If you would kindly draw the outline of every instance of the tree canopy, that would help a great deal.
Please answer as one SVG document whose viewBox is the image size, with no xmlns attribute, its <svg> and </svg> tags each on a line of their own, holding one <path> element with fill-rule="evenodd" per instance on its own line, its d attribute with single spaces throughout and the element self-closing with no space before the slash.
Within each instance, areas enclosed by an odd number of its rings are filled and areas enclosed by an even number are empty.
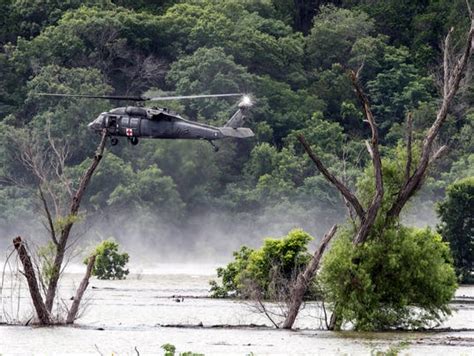
<svg viewBox="0 0 474 356">
<path fill-rule="evenodd" d="M 403 119 L 410 111 L 414 119 L 414 140 L 421 136 L 435 111 L 437 92 L 437 73 L 442 37 L 451 26 L 456 26 L 455 35 L 462 32 L 468 23 L 463 1 L 318 1 L 256 0 L 234 1 L 215 0 L 195 1 L 113 1 L 107 0 L 30 2 L 19 0 L 8 0 L 0 4 L 0 154 L 0 206 L 0 226 L 7 232 L 16 219 L 31 219 L 36 209 L 36 182 L 20 163 L 7 136 L 32 135 L 40 142 L 48 134 L 67 143 L 69 151 L 66 162 L 68 176 L 74 180 L 93 152 L 97 138 L 87 131 L 86 124 L 102 112 L 128 103 L 38 97 L 39 92 L 138 95 L 145 93 L 199 94 L 237 91 L 251 94 L 256 100 L 247 124 L 257 134 L 254 140 L 223 142 L 217 155 L 203 142 L 142 141 L 139 146 L 119 145 L 111 148 L 93 180 L 83 205 L 89 214 L 99 211 L 104 218 L 124 212 L 137 224 L 159 218 L 178 229 L 192 229 L 192 217 L 213 213 L 229 216 L 237 223 L 251 226 L 269 215 L 274 222 L 284 216 L 294 216 L 311 226 L 313 234 L 319 233 L 346 214 L 341 199 L 316 171 L 295 138 L 302 132 L 331 170 L 353 188 L 363 173 L 369 156 L 363 143 L 369 129 L 364 121 L 346 73 L 348 68 L 358 69 L 363 63 L 360 75 L 373 105 L 385 157 L 396 156 L 403 133 Z M 458 101 L 439 144 L 449 143 L 450 151 L 432 169 L 427 188 L 419 198 L 429 202 L 441 198 L 447 185 L 460 178 L 472 175 L 472 87 L 468 87 Z M 229 99 L 186 102 L 169 102 L 170 107 L 199 122 L 222 124 L 230 117 L 236 103 Z"/>
</svg>

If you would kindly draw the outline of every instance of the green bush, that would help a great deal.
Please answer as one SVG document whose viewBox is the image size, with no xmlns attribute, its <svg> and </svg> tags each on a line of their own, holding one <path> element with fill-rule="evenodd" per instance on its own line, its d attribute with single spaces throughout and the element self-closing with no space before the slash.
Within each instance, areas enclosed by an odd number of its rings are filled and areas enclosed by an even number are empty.
<svg viewBox="0 0 474 356">
<path fill-rule="evenodd" d="M 260 298 L 271 300 L 278 299 L 287 292 L 298 273 L 305 267 L 311 257 L 307 250 L 307 245 L 313 238 L 301 229 L 294 229 L 286 236 L 280 239 L 267 238 L 261 248 L 255 250 L 244 246 L 240 250 L 233 253 L 234 261 L 230 262 L 226 267 L 217 269 L 217 274 L 222 280 L 222 286 L 215 281 L 210 281 L 212 297 L 226 297 L 231 296 L 241 298 L 252 298 L 256 296 Z"/>
<path fill-rule="evenodd" d="M 50 240 L 46 245 L 42 246 L 38 249 L 38 256 L 41 267 L 41 277 L 48 286 L 53 276 L 56 272 L 56 268 L 54 266 L 54 261 L 56 254 L 56 245 Z"/>
<path fill-rule="evenodd" d="M 430 229 L 418 229 L 399 226 L 391 229 L 386 229 L 383 235 L 371 239 L 361 246 L 354 246 L 351 240 L 354 232 L 350 229 L 341 230 L 331 249 L 324 257 L 319 281 L 325 298 L 338 317 L 340 323 L 351 322 L 356 330 L 377 330 L 401 327 L 406 328 L 413 328 L 429 326 L 434 322 L 440 322 L 445 316 L 450 314 L 449 303 L 457 287 L 449 246 L 441 240 L 441 236 Z"/>
<path fill-rule="evenodd" d="M 175 356 L 176 354 L 176 349 L 175 345 L 168 343 L 164 344 L 160 347 L 164 350 L 164 356 Z M 188 352 L 179 353 L 179 356 L 204 356 L 204 354 L 199 353 L 195 353 L 191 351 L 186 351 Z"/>
<path fill-rule="evenodd" d="M 91 273 L 99 279 L 109 280 L 112 279 L 125 279 L 129 272 L 125 267 L 129 260 L 129 256 L 128 253 L 118 253 L 119 244 L 111 239 L 102 241 L 96 248 L 94 252 L 96 256 L 94 267 Z M 87 264 L 88 260 L 87 258 L 83 263 Z"/>
<path fill-rule="evenodd" d="M 438 207 L 438 212 L 441 222 L 437 229 L 445 241 L 449 242 L 453 255 L 457 275 L 460 282 L 466 283 L 470 283 L 474 282 L 474 188 L 474 177 L 468 177 L 454 183 L 447 188 L 447 194 L 446 198 Z"/>
</svg>

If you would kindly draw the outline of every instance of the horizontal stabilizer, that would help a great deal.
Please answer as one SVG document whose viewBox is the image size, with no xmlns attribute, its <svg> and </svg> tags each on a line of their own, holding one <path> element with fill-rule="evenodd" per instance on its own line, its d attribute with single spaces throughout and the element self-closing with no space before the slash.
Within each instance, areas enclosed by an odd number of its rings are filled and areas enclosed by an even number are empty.
<svg viewBox="0 0 474 356">
<path fill-rule="evenodd" d="M 220 127 L 219 129 L 223 135 L 228 137 L 243 138 L 253 137 L 255 135 L 251 129 L 242 127 L 237 128 L 227 127 Z"/>
</svg>

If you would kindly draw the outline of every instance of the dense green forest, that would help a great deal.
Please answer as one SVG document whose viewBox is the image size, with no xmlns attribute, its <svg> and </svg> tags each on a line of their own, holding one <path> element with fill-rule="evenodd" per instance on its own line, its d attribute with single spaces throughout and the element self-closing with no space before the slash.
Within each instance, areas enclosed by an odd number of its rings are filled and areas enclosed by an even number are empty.
<svg viewBox="0 0 474 356">
<path fill-rule="evenodd" d="M 159 241 L 156 235 L 176 236 L 176 241 L 187 244 L 198 234 L 203 242 L 211 230 L 232 235 L 233 227 L 243 225 L 248 236 L 276 234 L 293 226 L 301 226 L 317 235 L 346 214 L 342 199 L 317 171 L 296 139 L 301 132 L 328 167 L 352 187 L 370 158 L 363 142 L 371 132 L 364 120 L 347 74 L 347 68 L 357 69 L 362 65 L 361 80 L 370 99 L 380 132 L 383 156 L 394 156 L 405 135 L 405 116 L 412 113 L 416 144 L 436 114 L 439 95 L 438 81 L 442 38 L 455 25 L 453 36 L 455 46 L 469 23 L 465 0 L 389 0 L 385 1 L 357 0 L 316 1 L 264 0 L 110 1 L 0 0 L 0 220 L 1 244 L 8 244 L 12 235 L 31 229 L 40 218 L 36 178 L 21 162 L 21 142 L 33 142 L 47 152 L 49 136 L 68 147 L 63 175 L 75 182 L 90 160 L 100 138 L 87 131 L 87 124 L 104 111 L 130 103 L 93 100 L 38 97 L 39 92 L 131 95 L 152 94 L 194 94 L 240 92 L 250 94 L 256 102 L 246 124 L 257 134 L 253 140 L 221 141 L 218 154 L 205 142 L 142 140 L 137 147 L 124 142 L 109 148 L 89 188 L 83 206 L 87 226 L 104 226 L 103 232 L 123 239 L 129 234 L 138 234 L 151 243 Z M 433 166 L 425 188 L 415 202 L 419 211 L 433 211 L 433 202 L 443 197 L 446 186 L 457 179 L 474 175 L 474 113 L 471 108 L 474 95 L 472 87 L 466 87 L 460 94 L 439 139 L 439 145 L 448 144 L 449 152 Z M 169 107 L 193 120 L 221 125 L 231 116 L 237 104 L 234 99 L 170 102 Z M 221 247 L 227 243 L 222 234 Z"/>
</svg>

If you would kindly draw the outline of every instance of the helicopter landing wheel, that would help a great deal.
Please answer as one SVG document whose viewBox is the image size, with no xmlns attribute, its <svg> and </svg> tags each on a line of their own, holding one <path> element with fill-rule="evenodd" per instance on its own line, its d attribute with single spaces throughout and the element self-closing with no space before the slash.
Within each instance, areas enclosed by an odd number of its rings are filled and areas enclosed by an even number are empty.
<svg viewBox="0 0 474 356">
<path fill-rule="evenodd" d="M 214 152 L 218 152 L 219 151 L 219 147 L 215 145 L 215 143 L 211 140 L 209 140 L 209 142 L 213 148 Z"/>
<path fill-rule="evenodd" d="M 130 137 L 129 140 L 131 144 L 135 146 L 136 145 L 140 142 L 139 141 L 137 137 Z"/>
<path fill-rule="evenodd" d="M 119 141 L 118 140 L 118 139 L 114 137 L 112 138 L 111 138 L 110 142 L 112 146 L 113 146 L 117 145 Z"/>
</svg>

